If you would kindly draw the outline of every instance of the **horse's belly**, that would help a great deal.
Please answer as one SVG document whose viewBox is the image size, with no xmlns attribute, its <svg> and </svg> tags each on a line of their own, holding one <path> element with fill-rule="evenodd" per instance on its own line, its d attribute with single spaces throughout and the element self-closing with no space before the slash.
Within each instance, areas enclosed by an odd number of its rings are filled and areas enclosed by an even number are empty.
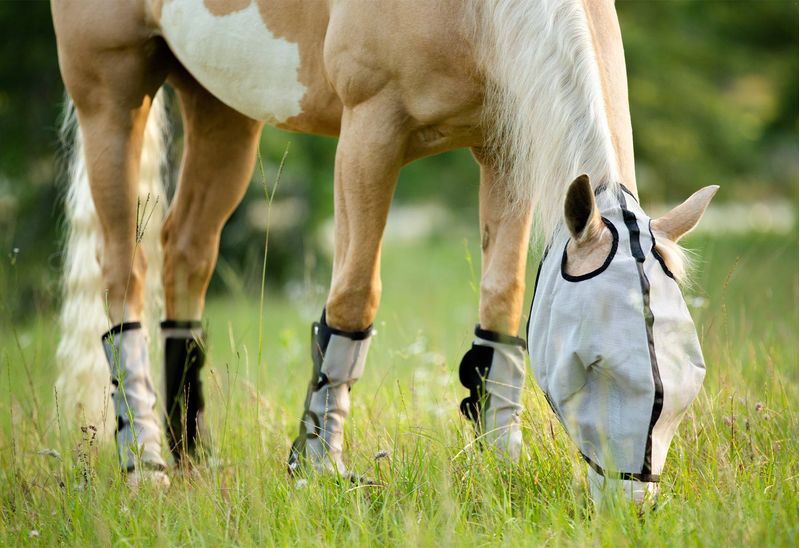
<svg viewBox="0 0 800 548">
<path fill-rule="evenodd" d="M 274 124 L 280 124 L 301 113 L 301 101 L 307 89 L 299 82 L 300 52 L 297 44 L 275 36 L 266 26 L 255 1 L 237 3 L 246 6 L 223 14 L 211 12 L 203 0 L 166 0 L 161 9 L 159 25 L 164 38 L 175 55 L 195 79 L 219 99 L 238 111 L 252 118 Z"/>
</svg>

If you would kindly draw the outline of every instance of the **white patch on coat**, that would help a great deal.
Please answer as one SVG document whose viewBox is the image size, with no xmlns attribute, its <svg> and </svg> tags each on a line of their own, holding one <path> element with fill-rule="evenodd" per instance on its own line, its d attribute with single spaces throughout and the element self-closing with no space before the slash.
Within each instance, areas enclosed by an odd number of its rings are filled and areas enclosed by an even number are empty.
<svg viewBox="0 0 800 548">
<path fill-rule="evenodd" d="M 252 118 L 273 123 L 280 123 L 301 112 L 300 102 L 306 89 L 298 80 L 300 57 L 298 45 L 275 37 L 266 27 L 255 1 L 243 10 L 221 16 L 215 16 L 206 8 L 202 0 L 170 0 L 163 7 L 160 24 L 163 35 L 175 55 L 193 76 L 216 97 L 236 110 Z"/>
</svg>

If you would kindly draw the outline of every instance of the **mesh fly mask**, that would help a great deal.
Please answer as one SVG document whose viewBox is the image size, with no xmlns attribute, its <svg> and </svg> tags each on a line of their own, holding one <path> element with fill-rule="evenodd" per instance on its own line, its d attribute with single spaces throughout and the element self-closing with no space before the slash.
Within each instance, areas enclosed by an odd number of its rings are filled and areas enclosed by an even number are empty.
<svg viewBox="0 0 800 548">
<path fill-rule="evenodd" d="M 537 277 L 528 328 L 529 348 L 532 370 L 549 403 L 589 465 L 590 486 L 593 492 L 612 481 L 622 482 L 638 501 L 646 491 L 654 491 L 666 458 L 667 451 L 680 420 L 699 391 L 706 371 L 695 327 L 676 281 L 656 249 L 649 218 L 632 195 L 622 185 L 612 188 L 602 186 L 595 190 L 597 208 L 613 238 L 611 249 L 602 266 L 587 274 L 572 276 L 566 272 L 569 231 L 561 228 L 543 257 Z"/>
</svg>

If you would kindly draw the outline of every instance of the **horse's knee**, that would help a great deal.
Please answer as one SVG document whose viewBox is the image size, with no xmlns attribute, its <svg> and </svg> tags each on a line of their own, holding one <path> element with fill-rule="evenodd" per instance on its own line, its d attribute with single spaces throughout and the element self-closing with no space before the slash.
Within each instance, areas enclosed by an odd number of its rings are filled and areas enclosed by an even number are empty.
<svg viewBox="0 0 800 548">
<path fill-rule="evenodd" d="M 481 280 L 480 293 L 480 306 L 481 326 L 490 330 L 510 334 L 516 334 L 524 296 L 525 283 L 523 278 L 515 276 L 504 275 L 498 276 L 488 274 Z"/>
<path fill-rule="evenodd" d="M 481 294 L 481 299 L 490 304 L 508 305 L 515 301 L 518 297 L 520 293 L 524 292 L 525 285 L 523 280 L 515 276 L 504 276 L 500 277 L 490 276 L 486 276 L 482 279 L 480 288 Z"/>
</svg>

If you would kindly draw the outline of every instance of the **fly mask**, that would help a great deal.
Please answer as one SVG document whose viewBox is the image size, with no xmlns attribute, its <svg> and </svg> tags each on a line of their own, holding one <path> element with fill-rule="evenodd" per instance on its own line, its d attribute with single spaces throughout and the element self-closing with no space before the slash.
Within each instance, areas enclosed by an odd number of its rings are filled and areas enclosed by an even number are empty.
<svg viewBox="0 0 800 548">
<path fill-rule="evenodd" d="M 658 221 L 651 221 L 632 194 L 620 185 L 592 190 L 587 176 L 580 176 L 569 188 L 565 207 L 566 225 L 559 228 L 539 266 L 528 328 L 529 349 L 533 373 L 546 398 L 588 464 L 592 498 L 596 501 L 605 487 L 621 485 L 629 497 L 641 503 L 647 494 L 655 494 L 670 443 L 683 416 L 700 389 L 706 372 L 695 327 L 677 283 L 657 248 L 653 228 Z M 596 256 L 590 272 L 569 274 L 570 250 L 575 251 L 590 230 L 604 238 L 603 256 Z M 669 214 L 682 219 L 684 231 L 671 238 L 675 240 L 695 225 L 717 188 L 703 189 Z M 699 194 L 705 202 L 699 210 L 686 207 Z M 693 222 L 685 214 L 695 215 Z"/>
</svg>

